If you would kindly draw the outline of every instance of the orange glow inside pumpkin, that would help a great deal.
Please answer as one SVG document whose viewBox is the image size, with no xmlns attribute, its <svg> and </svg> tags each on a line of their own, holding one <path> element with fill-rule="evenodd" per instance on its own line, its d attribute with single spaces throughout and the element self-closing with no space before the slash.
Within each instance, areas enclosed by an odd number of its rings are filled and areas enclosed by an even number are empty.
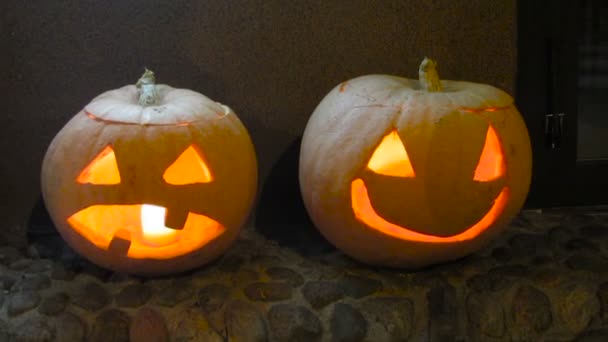
<svg viewBox="0 0 608 342">
<path fill-rule="evenodd" d="M 376 173 L 389 176 L 408 177 L 415 177 L 415 173 L 405 148 L 396 130 L 394 130 L 385 136 L 372 155 L 367 165 L 368 168 Z"/>
<path fill-rule="evenodd" d="M 92 205 L 80 211 L 68 218 L 68 222 L 77 232 L 101 249 L 108 250 L 113 239 L 118 238 L 125 240 L 129 240 L 130 244 L 127 253 L 128 257 L 138 259 L 148 258 L 157 259 L 167 259 L 186 254 L 203 246 L 223 233 L 225 229 L 220 223 L 204 215 L 189 213 L 182 229 L 176 230 L 166 227 L 164 223 L 166 208 L 148 204 L 136 205 Z"/>
<path fill-rule="evenodd" d="M 77 178 L 77 182 L 83 184 L 89 183 L 99 185 L 108 185 L 119 184 L 121 180 L 114 152 L 111 145 L 108 145 L 87 165 Z"/>
<path fill-rule="evenodd" d="M 110 250 L 112 241 L 116 239 L 124 240 L 128 245 L 127 256 L 136 259 L 150 258 L 155 259 L 167 259 L 186 254 L 200 248 L 223 233 L 225 229 L 220 223 L 206 216 L 189 212 L 182 229 L 177 230 L 165 226 L 166 208 L 150 204 L 135 204 L 133 205 L 93 205 L 81 210 L 68 218 L 68 223 L 81 235 L 101 249 Z M 207 183 L 213 181 L 213 176 L 202 155 L 194 145 L 189 145 L 164 172 L 163 179 L 170 185 L 185 185 L 197 183 Z M 120 184 L 121 178 L 112 145 L 108 145 L 89 163 L 76 179 L 81 184 L 109 185 Z"/>
<path fill-rule="evenodd" d="M 501 144 L 493 127 L 489 125 L 487 132 L 485 142 L 474 176 L 474 180 L 477 181 L 486 182 L 494 180 L 504 175 L 506 171 L 506 168 L 501 147 Z"/>
<path fill-rule="evenodd" d="M 351 198 L 353 210 L 357 219 L 369 227 L 399 239 L 435 243 L 446 243 L 463 241 L 473 239 L 495 222 L 506 206 L 508 198 L 508 188 L 504 187 L 496 198 L 492 207 L 479 221 L 460 234 L 447 237 L 436 236 L 420 233 L 408 228 L 399 226 L 387 221 L 377 214 L 370 201 L 367 188 L 363 180 L 357 177 L 351 184 Z M 414 170 L 404 146 L 396 130 L 392 131 L 384 137 L 373 153 L 367 165 L 368 168 L 376 173 L 383 175 L 403 177 L 415 177 Z M 489 125 L 487 131 L 484 146 L 478 163 L 476 167 L 473 180 L 483 182 L 489 182 L 505 175 L 506 167 L 500 141 L 493 127 Z"/>
<path fill-rule="evenodd" d="M 196 149 L 194 145 L 190 145 L 166 170 L 162 177 L 167 183 L 175 185 L 182 185 L 198 183 L 207 183 L 213 180 L 212 174 L 202 156 Z"/>
<path fill-rule="evenodd" d="M 395 238 L 404 240 L 425 242 L 432 243 L 450 243 L 464 241 L 472 239 L 476 237 L 494 223 L 503 211 L 507 203 L 509 196 L 508 188 L 504 187 L 495 200 L 494 204 L 482 219 L 466 230 L 459 234 L 447 237 L 443 237 L 425 234 L 391 223 L 380 217 L 374 209 L 369 198 L 367 188 L 363 180 L 358 178 L 351 183 L 351 193 L 352 207 L 356 218 L 367 226 Z"/>
</svg>

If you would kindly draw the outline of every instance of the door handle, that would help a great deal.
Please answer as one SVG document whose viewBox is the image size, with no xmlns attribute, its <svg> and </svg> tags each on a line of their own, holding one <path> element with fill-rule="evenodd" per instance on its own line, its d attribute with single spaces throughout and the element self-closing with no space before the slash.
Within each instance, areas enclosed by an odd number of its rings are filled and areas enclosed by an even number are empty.
<svg viewBox="0 0 608 342">
<path fill-rule="evenodd" d="M 544 126 L 545 130 L 545 146 L 550 149 L 560 149 L 564 130 L 563 127 L 564 123 L 565 113 L 551 113 L 545 115 L 545 122 Z"/>
</svg>

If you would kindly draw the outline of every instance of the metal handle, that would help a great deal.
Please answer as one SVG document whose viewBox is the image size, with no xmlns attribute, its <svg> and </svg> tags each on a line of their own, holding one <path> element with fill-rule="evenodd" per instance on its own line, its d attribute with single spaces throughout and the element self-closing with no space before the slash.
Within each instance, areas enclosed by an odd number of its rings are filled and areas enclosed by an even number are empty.
<svg viewBox="0 0 608 342">
<path fill-rule="evenodd" d="M 551 113 L 545 115 L 545 144 L 547 148 L 553 149 L 557 149 L 561 147 L 561 144 L 564 130 L 563 127 L 564 123 L 565 113 Z"/>
</svg>

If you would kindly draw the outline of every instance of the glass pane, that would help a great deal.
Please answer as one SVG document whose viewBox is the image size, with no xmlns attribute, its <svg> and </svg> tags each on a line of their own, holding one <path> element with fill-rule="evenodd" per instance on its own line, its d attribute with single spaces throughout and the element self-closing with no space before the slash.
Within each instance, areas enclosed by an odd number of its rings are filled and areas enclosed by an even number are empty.
<svg viewBox="0 0 608 342">
<path fill-rule="evenodd" d="M 580 0 L 582 17 L 580 18 L 581 28 L 581 34 L 579 38 L 578 93 L 578 149 L 577 160 L 589 160 L 608 159 L 608 1 L 604 0 Z"/>
</svg>

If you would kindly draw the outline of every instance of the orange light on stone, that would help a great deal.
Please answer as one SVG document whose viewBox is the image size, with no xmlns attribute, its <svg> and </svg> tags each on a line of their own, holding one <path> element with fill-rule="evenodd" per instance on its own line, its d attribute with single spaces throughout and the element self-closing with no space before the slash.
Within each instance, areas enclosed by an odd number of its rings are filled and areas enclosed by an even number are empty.
<svg viewBox="0 0 608 342">
<path fill-rule="evenodd" d="M 368 227 L 398 239 L 410 241 L 415 241 L 433 243 L 448 243 L 466 241 L 476 237 L 491 226 L 502 213 L 508 201 L 509 195 L 508 188 L 504 187 L 495 200 L 489 211 L 476 223 L 461 233 L 456 235 L 445 237 L 419 233 L 406 227 L 402 227 L 393 223 L 389 222 L 377 214 L 370 201 L 366 185 L 362 179 L 358 178 L 351 183 L 351 196 L 352 208 L 356 218 Z"/>
</svg>

